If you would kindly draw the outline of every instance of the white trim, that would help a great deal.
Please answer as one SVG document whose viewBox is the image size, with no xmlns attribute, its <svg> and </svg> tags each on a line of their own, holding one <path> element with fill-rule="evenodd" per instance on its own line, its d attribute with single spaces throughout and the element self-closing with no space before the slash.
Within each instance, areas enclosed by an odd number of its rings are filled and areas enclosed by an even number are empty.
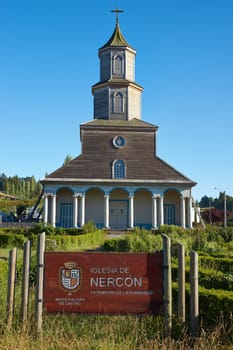
<svg viewBox="0 0 233 350">
<path fill-rule="evenodd" d="M 115 183 L 119 182 L 126 183 L 139 183 L 164 184 L 164 185 L 171 184 L 192 184 L 192 182 L 187 180 L 186 181 L 176 180 L 150 180 L 130 179 L 120 179 L 122 178 L 114 179 L 96 179 L 84 178 L 80 179 L 76 178 L 50 178 L 46 179 L 46 178 L 41 180 L 41 181 L 46 183 L 46 184 L 50 182 L 56 182 L 69 183 L 73 182 L 77 183 L 82 182 L 82 183 L 86 182 L 93 183 L 100 183 L 98 182 L 105 183 Z"/>
</svg>

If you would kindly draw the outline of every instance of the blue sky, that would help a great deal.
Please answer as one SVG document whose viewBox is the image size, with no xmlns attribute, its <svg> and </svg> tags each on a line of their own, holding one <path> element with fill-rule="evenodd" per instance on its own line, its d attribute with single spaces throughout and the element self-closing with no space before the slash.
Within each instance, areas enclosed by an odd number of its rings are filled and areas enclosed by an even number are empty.
<svg viewBox="0 0 233 350">
<path fill-rule="evenodd" d="M 198 184 L 193 190 L 194 198 L 200 200 L 203 195 L 218 197 L 218 192 L 215 187 L 233 196 L 233 21 L 233 0 L 146 0 L 142 2 L 120 0 L 116 1 L 42 0 L 0 0 L 0 7 L 0 159 L 0 173 L 4 173 L 8 176 L 35 176 L 37 180 L 61 166 L 67 154 L 76 157 L 80 152 L 79 124 L 93 119 L 93 99 L 90 87 L 99 81 L 99 67 L 98 50 L 110 37 L 115 25 L 115 15 L 109 12 L 117 6 L 125 11 L 119 18 L 121 29 L 126 39 L 137 51 L 136 62 L 136 82 L 144 87 L 142 99 L 142 119 L 159 126 L 157 141 L 157 155 Z"/>
</svg>

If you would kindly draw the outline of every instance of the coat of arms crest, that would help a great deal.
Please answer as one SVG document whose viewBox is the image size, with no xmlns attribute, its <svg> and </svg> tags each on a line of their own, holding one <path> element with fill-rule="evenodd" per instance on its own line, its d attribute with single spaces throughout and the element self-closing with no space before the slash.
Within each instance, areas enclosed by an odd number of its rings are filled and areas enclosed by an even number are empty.
<svg viewBox="0 0 233 350">
<path fill-rule="evenodd" d="M 77 268 L 77 264 L 76 262 L 68 261 L 70 262 L 65 262 L 63 267 L 60 268 L 60 280 L 61 288 L 66 290 L 67 291 L 74 292 L 80 287 L 81 279 L 81 269 L 79 268 Z"/>
</svg>

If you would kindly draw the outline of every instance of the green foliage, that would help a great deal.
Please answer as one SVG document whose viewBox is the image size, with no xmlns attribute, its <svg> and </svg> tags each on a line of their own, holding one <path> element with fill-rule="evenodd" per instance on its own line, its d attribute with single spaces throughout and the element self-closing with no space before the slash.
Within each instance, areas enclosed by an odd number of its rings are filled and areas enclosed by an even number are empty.
<svg viewBox="0 0 233 350">
<path fill-rule="evenodd" d="M 212 288 L 216 289 L 220 289 L 224 290 L 233 291 L 233 273 L 229 272 L 224 272 L 216 270 L 208 269 L 199 269 L 199 285 L 204 287 L 208 289 L 212 289 Z"/>
<path fill-rule="evenodd" d="M 0 180 L 0 189 L 7 194 L 23 199 L 32 199 L 36 197 L 41 193 L 42 189 L 42 187 L 39 181 L 38 182 L 36 181 L 34 176 L 22 178 L 20 178 L 16 175 L 12 177 L 7 177 L 6 175 L 2 174 L 1 173 Z"/>
<path fill-rule="evenodd" d="M 201 287 L 199 287 L 199 297 L 200 311 L 200 315 L 202 315 L 203 322 L 206 327 L 212 327 L 219 322 L 220 315 L 224 316 L 225 327 L 232 325 L 232 321 L 233 299 L 233 293 L 229 291 L 222 290 L 208 289 Z"/>
<path fill-rule="evenodd" d="M 232 311 L 233 309 L 233 295 L 232 291 L 228 291 L 214 288 L 209 289 L 199 286 L 199 309 L 200 319 L 202 330 L 213 330 L 221 322 L 222 331 L 224 328 L 229 329 L 230 333 L 229 332 L 231 341 L 233 341 L 232 333 L 233 327 Z M 189 304 L 190 296 L 190 285 L 186 283 L 185 288 L 186 310 L 186 318 L 188 321 L 190 314 L 190 302 Z M 177 282 L 172 282 L 172 292 L 174 301 L 176 301 L 178 297 L 178 286 Z M 175 302 L 174 305 L 177 311 L 177 306 Z"/>
<path fill-rule="evenodd" d="M 8 262 L 9 261 L 0 259 L 0 315 L 3 313 L 1 312 L 7 310 L 6 309 L 6 294 L 7 290 L 8 272 Z M 1 318 L 0 316 L 0 320 L 1 322 Z M 4 307 L 4 310 L 3 309 Z"/>
<path fill-rule="evenodd" d="M 97 229 L 97 228 L 94 223 L 93 221 L 88 221 L 90 222 L 85 223 L 83 227 L 81 228 L 81 232 L 82 234 L 91 233 L 95 232 Z"/>
<path fill-rule="evenodd" d="M 15 247 L 22 248 L 25 241 L 26 240 L 24 236 L 19 234 L 0 234 L 0 247 L 3 248 L 8 248 Z"/>
<path fill-rule="evenodd" d="M 7 279 L 8 267 L 8 261 L 6 260 L 0 260 L 0 286 L 7 283 Z"/>
<path fill-rule="evenodd" d="M 233 271 L 233 267 L 232 258 L 217 258 L 210 256 L 204 256 L 200 255 L 199 258 L 199 263 L 200 267 L 207 269 L 213 269 L 221 271 L 225 273 L 228 272 L 228 273 L 232 273 Z"/>
<path fill-rule="evenodd" d="M 212 269 L 207 269 L 199 268 L 199 274 L 198 281 L 199 285 L 207 289 L 220 289 L 224 290 L 233 291 L 233 273 L 229 271 L 221 272 L 223 271 Z M 173 263 L 172 268 L 172 278 L 174 282 L 177 281 L 178 277 L 178 267 L 177 265 Z M 188 283 L 190 280 L 190 271 L 188 266 L 187 268 L 187 262 L 186 264 L 185 275 L 185 279 Z"/>
<path fill-rule="evenodd" d="M 54 227 L 51 225 L 46 225 L 41 223 L 34 226 L 28 230 L 25 234 L 29 236 L 31 235 L 29 234 L 39 234 L 43 232 L 45 232 L 46 236 L 51 235 L 70 235 L 75 236 L 83 234 L 93 233 L 97 231 L 98 231 L 96 226 L 95 225 L 92 221 L 87 222 L 82 228 L 70 228 Z"/>
<path fill-rule="evenodd" d="M 46 238 L 46 250 L 49 251 L 53 251 L 57 250 L 61 251 L 63 250 L 68 251 L 66 250 L 71 250 L 75 251 L 84 249 L 85 248 L 87 249 L 94 246 L 95 247 L 102 245 L 105 239 L 105 233 L 101 230 L 97 230 L 93 233 L 76 235 L 77 236 L 71 235 L 50 235 L 49 238 Z"/>
<path fill-rule="evenodd" d="M 132 233 L 124 236 L 124 238 L 116 239 L 109 240 L 105 241 L 103 248 L 106 251 L 129 252 L 154 252 L 162 249 L 162 241 L 161 236 L 156 236 L 144 231 L 142 231 L 138 233 Z"/>
</svg>

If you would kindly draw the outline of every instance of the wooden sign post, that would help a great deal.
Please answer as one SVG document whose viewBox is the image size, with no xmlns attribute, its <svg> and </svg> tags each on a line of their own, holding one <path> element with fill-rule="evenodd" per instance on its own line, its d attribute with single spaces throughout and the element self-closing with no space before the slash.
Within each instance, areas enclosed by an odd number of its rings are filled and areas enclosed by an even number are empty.
<svg viewBox="0 0 233 350">
<path fill-rule="evenodd" d="M 27 241 L 24 245 L 23 263 L 23 267 L 22 286 L 21 305 L 21 319 L 24 324 L 27 320 L 28 312 L 29 292 L 29 287 L 30 267 L 30 253 L 31 245 L 30 241 Z"/>
<path fill-rule="evenodd" d="M 17 254 L 17 250 L 18 249 L 14 248 L 10 251 L 9 256 L 9 261 L 8 280 L 8 284 L 7 303 L 7 324 L 9 328 L 11 327 L 13 318 L 14 306 L 15 285 L 16 275 L 16 264 Z"/>
<path fill-rule="evenodd" d="M 42 323 L 43 303 L 43 293 L 44 273 L 44 261 L 45 241 L 45 233 L 43 233 L 38 236 L 37 247 L 37 274 L 36 295 L 36 301 L 35 310 L 36 314 L 37 330 L 40 332 L 42 329 Z"/>
<path fill-rule="evenodd" d="M 167 235 L 163 234 L 162 236 L 163 242 L 163 271 L 164 269 L 163 278 L 164 300 L 164 317 L 165 333 L 166 337 L 171 335 L 172 325 L 172 288 L 171 267 L 171 243 L 170 239 Z"/>
</svg>

